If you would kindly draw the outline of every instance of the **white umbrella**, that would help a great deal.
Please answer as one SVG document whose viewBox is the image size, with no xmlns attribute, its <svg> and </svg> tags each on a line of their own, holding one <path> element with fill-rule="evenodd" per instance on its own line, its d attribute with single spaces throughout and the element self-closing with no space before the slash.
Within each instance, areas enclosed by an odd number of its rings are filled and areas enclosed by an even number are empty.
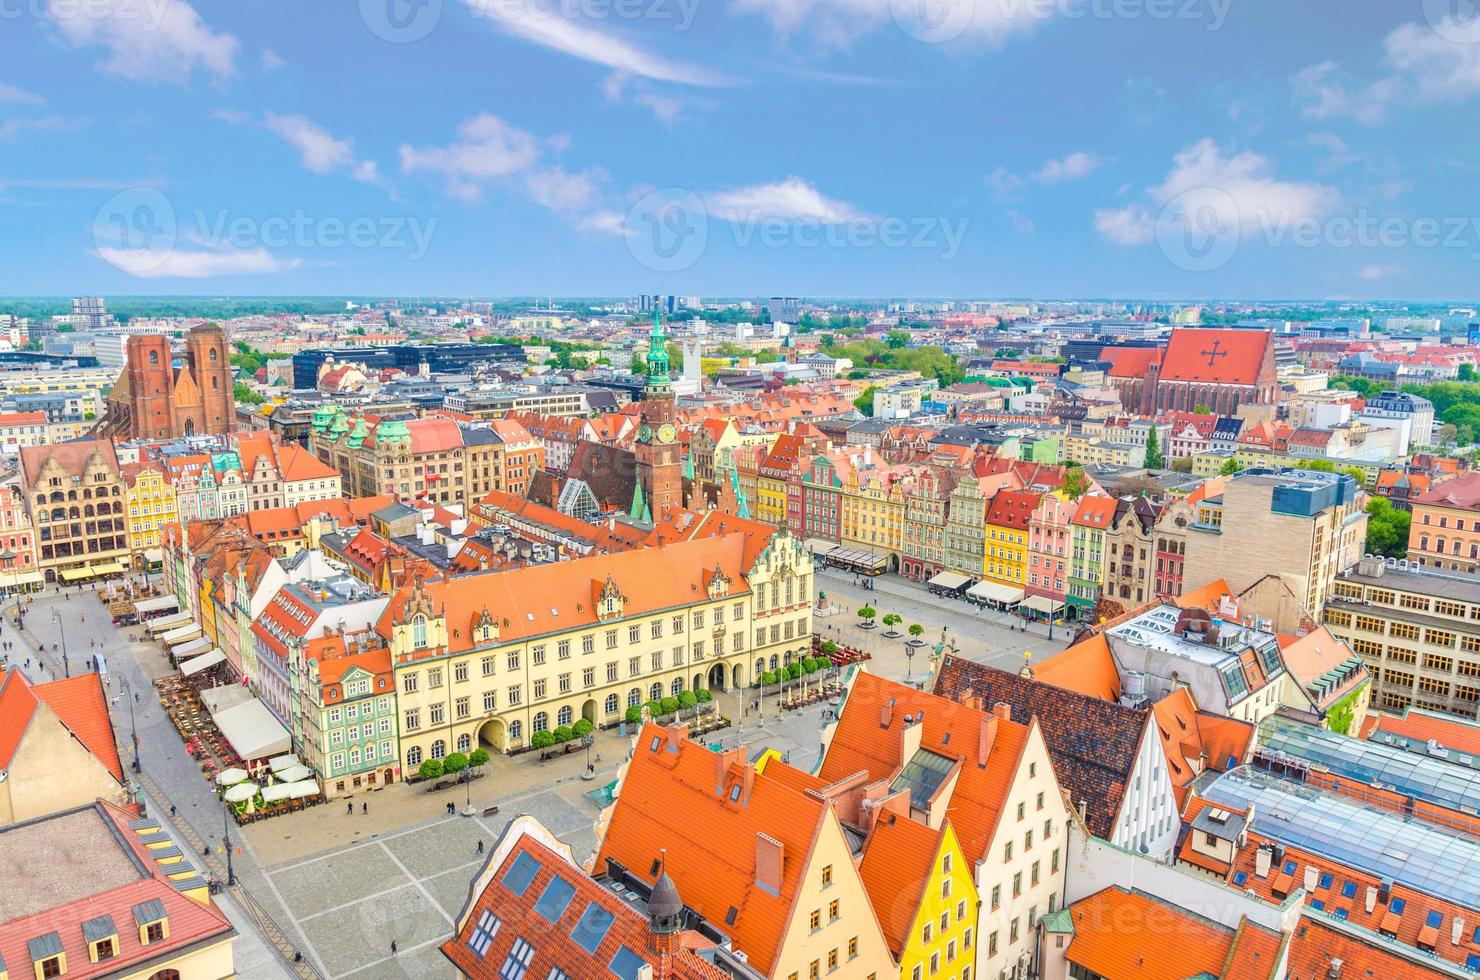
<svg viewBox="0 0 1480 980">
<path fill-rule="evenodd" d="M 238 803 L 247 801 L 258 795 L 259 789 L 254 782 L 240 782 L 228 788 L 223 795 L 225 802 Z"/>
<path fill-rule="evenodd" d="M 285 783 L 294 783 L 311 778 L 313 774 L 311 770 L 302 765 L 299 765 L 274 773 L 275 778 Z"/>
<path fill-rule="evenodd" d="M 242 782 L 248 779 L 249 774 L 242 769 L 233 767 L 223 770 L 214 778 L 218 786 L 231 786 Z"/>
</svg>

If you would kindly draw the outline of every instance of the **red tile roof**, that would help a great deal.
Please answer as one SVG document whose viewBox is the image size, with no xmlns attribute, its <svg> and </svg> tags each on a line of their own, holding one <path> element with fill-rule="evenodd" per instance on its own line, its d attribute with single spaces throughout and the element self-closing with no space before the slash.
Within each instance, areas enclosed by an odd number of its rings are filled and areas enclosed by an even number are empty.
<svg viewBox="0 0 1480 980">
<path fill-rule="evenodd" d="M 1095 496 L 1087 496 L 1081 498 L 1072 521 L 1076 524 L 1090 528 L 1107 529 L 1115 513 L 1117 502 L 1115 498 Z"/>
<path fill-rule="evenodd" d="M 1363 737 L 1372 739 L 1375 732 L 1389 733 L 1423 743 L 1433 740 L 1455 751 L 1480 756 L 1480 725 L 1468 719 L 1442 717 L 1410 706 L 1402 715 L 1383 714 L 1369 717 L 1373 724 L 1364 726 Z"/>
<path fill-rule="evenodd" d="M 859 871 L 869 898 L 891 952 L 898 958 L 907 943 L 942 846 L 948 819 L 941 829 L 933 829 L 915 820 L 890 814 L 879 819 L 867 840 Z"/>
<path fill-rule="evenodd" d="M 1223 384 L 1256 385 L 1267 358 L 1273 358 L 1273 334 L 1262 330 L 1248 330 L 1199 328 L 1173 330 L 1159 374 L 1162 380 Z"/>
<path fill-rule="evenodd" d="M 108 712 L 107 698 L 98 673 L 89 673 L 33 685 L 17 670 L 12 667 L 0 680 L 0 769 L 8 767 L 28 728 L 39 700 L 47 705 L 65 727 L 122 783 L 124 776 Z"/>
<path fill-rule="evenodd" d="M 1163 352 L 1161 348 L 1123 348 L 1107 347 L 1101 352 L 1100 359 L 1112 363 L 1107 373 L 1109 377 L 1135 379 L 1144 378 L 1149 367 L 1161 363 Z"/>
<path fill-rule="evenodd" d="M 986 518 L 986 524 L 1018 530 L 1027 530 L 1033 513 L 1042 498 L 1042 494 L 1030 491 L 1001 490 L 990 501 Z"/>
<path fill-rule="evenodd" d="M 1412 503 L 1464 509 L 1474 509 L 1480 505 L 1480 471 L 1457 477 L 1441 484 L 1425 493 L 1411 499 Z"/>
</svg>

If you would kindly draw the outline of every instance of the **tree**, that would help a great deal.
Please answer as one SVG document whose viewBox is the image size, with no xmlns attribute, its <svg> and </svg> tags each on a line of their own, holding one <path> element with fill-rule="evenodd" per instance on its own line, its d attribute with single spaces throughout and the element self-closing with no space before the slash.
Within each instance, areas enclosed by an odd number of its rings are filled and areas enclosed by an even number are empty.
<svg viewBox="0 0 1480 980">
<path fill-rule="evenodd" d="M 836 654 L 839 649 L 838 645 L 834 641 L 828 640 L 821 644 L 820 649 L 822 653 L 830 657 Z"/>
<path fill-rule="evenodd" d="M 1367 474 L 1363 469 L 1356 467 L 1347 467 L 1340 470 L 1341 474 L 1352 477 L 1359 487 L 1365 487 L 1367 480 Z"/>
<path fill-rule="evenodd" d="M 871 623 L 877 617 L 877 610 L 873 607 L 866 605 L 857 610 L 857 615 L 861 618 Z"/>
<path fill-rule="evenodd" d="M 762 673 L 761 678 L 762 687 L 775 685 L 778 681 L 777 672 L 768 670 Z"/>
<path fill-rule="evenodd" d="M 918 639 L 924 632 L 924 626 L 915 622 L 908 627 L 908 632 L 911 637 Z"/>
<path fill-rule="evenodd" d="M 1153 422 L 1148 431 L 1145 458 L 1145 468 L 1150 469 L 1161 469 L 1165 467 L 1165 460 L 1159 442 L 1156 426 Z"/>
<path fill-rule="evenodd" d="M 705 704 L 709 703 L 714 699 L 712 694 L 708 689 L 700 688 L 694 691 L 697 702 L 701 704 Z"/>
<path fill-rule="evenodd" d="M 801 676 L 802 670 L 800 662 L 796 661 L 787 666 L 785 669 L 788 679 L 795 680 Z"/>
<path fill-rule="evenodd" d="M 1242 469 L 1242 465 L 1236 457 L 1230 457 L 1223 462 L 1219 469 L 1219 474 L 1223 476 L 1231 476 L 1235 475 Z"/>
<path fill-rule="evenodd" d="M 253 389 L 245 383 L 238 382 L 233 385 L 233 395 L 235 400 L 239 403 L 256 405 L 264 403 L 265 399 Z"/>
<path fill-rule="evenodd" d="M 589 720 L 585 718 L 581 718 L 576 721 L 572 727 L 573 734 L 578 738 L 584 738 L 594 732 L 595 725 Z"/>
<path fill-rule="evenodd" d="M 626 710 L 624 714 L 624 720 L 629 724 L 638 724 L 641 720 L 641 706 L 637 705 L 631 705 Z"/>
<path fill-rule="evenodd" d="M 892 330 L 886 336 L 886 344 L 891 349 L 902 349 L 908 346 L 910 339 L 910 335 L 908 331 L 900 330 Z"/>
<path fill-rule="evenodd" d="M 471 767 L 482 767 L 488 763 L 490 756 L 487 750 L 480 748 L 476 748 L 468 756 L 468 762 Z"/>
<path fill-rule="evenodd" d="M 563 725 L 557 727 L 553 733 L 556 743 L 563 744 L 572 741 L 575 737 L 572 726 Z"/>
<path fill-rule="evenodd" d="M 1458 431 L 1455 425 L 1446 423 L 1439 426 L 1435 436 L 1439 444 L 1447 446 L 1454 445 L 1457 439 Z"/>
<path fill-rule="evenodd" d="M 677 697 L 673 696 L 668 696 L 661 699 L 660 703 L 663 714 L 671 714 L 678 710 L 679 704 Z"/>
<path fill-rule="evenodd" d="M 639 354 L 634 354 L 631 359 L 629 366 L 629 370 L 631 374 L 638 375 L 644 374 L 646 370 L 646 363 L 644 357 Z"/>
<path fill-rule="evenodd" d="M 447 756 L 443 761 L 444 773 L 448 775 L 455 775 L 468 767 L 469 761 L 468 756 L 459 752 L 453 752 Z"/>
<path fill-rule="evenodd" d="M 1193 411 L 1196 414 L 1207 415 L 1212 413 L 1212 407 L 1204 403 L 1199 403 L 1194 406 Z"/>
<path fill-rule="evenodd" d="M 1066 472 L 1063 489 L 1068 500 L 1077 502 L 1090 491 L 1090 482 L 1083 468 L 1079 466 L 1073 466 Z"/>
<path fill-rule="evenodd" d="M 1171 469 L 1175 472 L 1191 474 L 1193 466 L 1193 461 L 1191 457 L 1185 457 L 1171 461 Z"/>
<path fill-rule="evenodd" d="M 860 413 L 867 417 L 872 417 L 873 413 L 873 399 L 874 395 L 877 390 L 876 386 L 870 385 L 855 399 L 853 403 Z"/>
<path fill-rule="evenodd" d="M 552 747 L 556 741 L 554 734 L 548 730 L 536 731 L 531 737 L 530 742 L 531 748 L 542 750 Z"/>
<path fill-rule="evenodd" d="M 696 696 L 692 691 L 684 690 L 678 696 L 678 708 L 681 710 L 692 710 L 698 702 Z"/>
<path fill-rule="evenodd" d="M 1411 520 L 1410 513 L 1394 507 L 1386 498 L 1372 497 L 1365 507 L 1368 518 L 1366 549 L 1369 553 L 1380 556 L 1397 558 L 1406 556 Z"/>
<path fill-rule="evenodd" d="M 650 717 L 656 718 L 664 713 L 662 705 L 659 700 L 651 700 L 646 703 Z"/>
<path fill-rule="evenodd" d="M 1477 375 L 1477 371 L 1475 365 L 1468 363 L 1461 363 L 1458 368 L 1458 381 L 1468 383 L 1475 382 L 1480 379 L 1480 375 Z"/>
<path fill-rule="evenodd" d="M 430 758 L 423 761 L 418 770 L 419 775 L 423 778 L 429 780 L 433 780 L 442 776 L 444 772 L 443 760 Z"/>
<path fill-rule="evenodd" d="M 885 615 L 882 620 L 885 626 L 892 629 L 902 622 L 902 617 L 897 614 L 891 613 Z"/>
</svg>

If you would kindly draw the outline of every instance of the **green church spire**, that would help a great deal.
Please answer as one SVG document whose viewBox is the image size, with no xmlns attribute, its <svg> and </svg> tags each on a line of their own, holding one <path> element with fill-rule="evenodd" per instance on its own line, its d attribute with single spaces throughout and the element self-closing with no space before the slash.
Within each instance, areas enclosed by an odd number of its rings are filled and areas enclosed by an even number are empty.
<svg viewBox="0 0 1480 980">
<path fill-rule="evenodd" d="M 670 387 L 669 362 L 666 334 L 662 325 L 660 312 L 655 311 L 653 328 L 649 336 L 649 348 L 646 359 L 647 367 L 647 390 L 662 390 Z"/>
</svg>

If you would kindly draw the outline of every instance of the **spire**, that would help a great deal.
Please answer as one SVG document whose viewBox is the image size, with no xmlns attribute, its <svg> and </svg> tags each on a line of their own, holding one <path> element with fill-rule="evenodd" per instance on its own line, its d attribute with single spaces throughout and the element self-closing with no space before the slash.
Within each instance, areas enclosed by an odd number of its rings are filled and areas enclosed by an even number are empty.
<svg viewBox="0 0 1480 980">
<path fill-rule="evenodd" d="M 649 350 L 646 357 L 647 369 L 647 387 L 649 391 L 665 390 L 670 386 L 669 367 L 669 359 L 667 351 L 667 338 L 661 320 L 661 313 L 655 310 L 653 327 L 649 337 Z"/>
<path fill-rule="evenodd" d="M 731 472 L 731 480 L 738 503 L 736 516 L 742 519 L 750 520 L 751 516 L 748 505 L 747 499 L 739 479 L 738 468 L 733 468 Z"/>
<path fill-rule="evenodd" d="M 644 495 L 641 479 L 634 482 L 634 491 L 629 515 L 633 521 L 648 524 L 652 523 L 651 511 Z"/>
</svg>

